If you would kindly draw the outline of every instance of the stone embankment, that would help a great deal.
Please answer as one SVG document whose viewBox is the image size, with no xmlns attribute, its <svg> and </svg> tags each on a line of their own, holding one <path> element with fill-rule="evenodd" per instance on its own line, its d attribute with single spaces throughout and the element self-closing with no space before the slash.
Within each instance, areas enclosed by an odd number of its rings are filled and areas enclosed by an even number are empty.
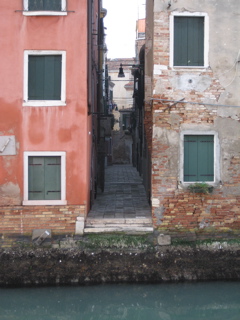
<svg viewBox="0 0 240 320">
<path fill-rule="evenodd" d="M 0 286 L 29 286 L 52 285 L 79 285 L 109 283 L 138 283 L 142 282 L 149 283 L 155 283 L 179 281 L 240 280 L 240 248 L 238 240 L 224 241 L 206 241 L 181 244 L 176 242 L 171 245 L 160 245 L 154 242 L 146 236 L 98 235 L 93 236 L 89 235 L 86 239 L 65 238 L 53 247 L 46 244 L 28 246 L 5 248 L 0 248 Z"/>
</svg>

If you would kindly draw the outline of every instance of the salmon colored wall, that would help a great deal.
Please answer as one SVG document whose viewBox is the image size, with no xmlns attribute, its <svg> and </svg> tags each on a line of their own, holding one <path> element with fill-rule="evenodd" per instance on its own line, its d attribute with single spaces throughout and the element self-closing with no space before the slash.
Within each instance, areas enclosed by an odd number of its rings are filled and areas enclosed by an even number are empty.
<svg viewBox="0 0 240 320">
<path fill-rule="evenodd" d="M 0 186 L 11 184 L 15 185 L 15 190 L 19 189 L 19 195 L 5 204 L 21 204 L 23 193 L 23 151 L 67 151 L 67 201 L 69 205 L 87 204 L 89 195 L 89 181 L 90 149 L 88 145 L 91 141 L 89 134 L 91 123 L 87 114 L 87 0 L 68 0 L 68 10 L 73 12 L 69 12 L 67 16 L 46 16 L 42 17 L 26 16 L 15 10 L 22 10 L 22 0 L 0 0 L 0 58 L 1 64 L 0 91 L 0 135 L 15 135 L 18 147 L 17 156 L 0 156 Z M 66 50 L 66 107 L 23 107 L 23 72 L 24 50 Z"/>
</svg>

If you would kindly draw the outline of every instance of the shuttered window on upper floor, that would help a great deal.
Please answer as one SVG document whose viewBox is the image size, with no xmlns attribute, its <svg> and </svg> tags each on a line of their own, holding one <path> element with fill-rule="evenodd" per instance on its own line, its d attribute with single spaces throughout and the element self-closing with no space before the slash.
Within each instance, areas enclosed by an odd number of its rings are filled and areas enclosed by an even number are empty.
<svg viewBox="0 0 240 320">
<path fill-rule="evenodd" d="M 214 135 L 185 135 L 184 138 L 184 182 L 207 181 L 214 181 Z"/>
<path fill-rule="evenodd" d="M 62 0 L 28 0 L 28 10 L 31 11 L 61 11 L 62 9 Z"/>
<path fill-rule="evenodd" d="M 61 86 L 62 64 L 62 55 L 29 55 L 28 68 L 28 100 L 61 100 Z"/>
<path fill-rule="evenodd" d="M 179 16 L 175 16 L 174 19 L 174 62 L 174 66 L 204 66 L 204 17 L 199 17 Z"/>
</svg>

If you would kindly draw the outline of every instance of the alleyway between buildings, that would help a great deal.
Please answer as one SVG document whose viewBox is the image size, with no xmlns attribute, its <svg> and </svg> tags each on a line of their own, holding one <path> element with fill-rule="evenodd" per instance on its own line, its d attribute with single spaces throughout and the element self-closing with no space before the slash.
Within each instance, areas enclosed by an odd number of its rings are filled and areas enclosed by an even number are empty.
<svg viewBox="0 0 240 320">
<path fill-rule="evenodd" d="M 142 181 L 142 180 L 137 171 L 131 164 L 128 165 L 116 165 L 108 166 L 105 170 L 105 189 L 103 193 L 98 193 L 97 197 L 91 210 L 87 217 L 86 224 L 84 231 L 86 233 L 117 232 L 135 233 L 148 232 L 153 232 L 151 211 Z"/>
</svg>

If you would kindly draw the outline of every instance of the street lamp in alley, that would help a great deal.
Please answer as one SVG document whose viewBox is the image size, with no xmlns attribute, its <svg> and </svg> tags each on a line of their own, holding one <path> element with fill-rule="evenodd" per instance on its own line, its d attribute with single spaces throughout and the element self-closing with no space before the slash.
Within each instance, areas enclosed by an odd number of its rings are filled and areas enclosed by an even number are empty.
<svg viewBox="0 0 240 320">
<path fill-rule="evenodd" d="M 132 64 L 122 64 L 121 62 L 118 75 L 118 77 L 122 78 L 120 77 L 125 77 L 125 75 L 123 70 L 123 66 L 129 66 L 133 68 L 131 69 L 139 69 L 143 68 L 143 65 L 137 64 L 138 65 Z"/>
</svg>

